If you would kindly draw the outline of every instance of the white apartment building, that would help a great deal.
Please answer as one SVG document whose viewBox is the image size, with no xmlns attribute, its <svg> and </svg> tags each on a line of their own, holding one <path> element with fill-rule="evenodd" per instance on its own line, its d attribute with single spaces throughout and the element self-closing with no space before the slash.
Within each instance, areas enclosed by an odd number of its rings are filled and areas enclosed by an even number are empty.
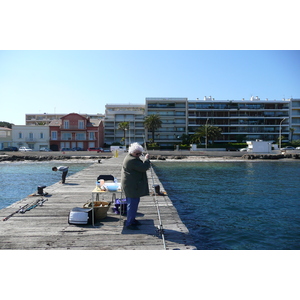
<svg viewBox="0 0 300 300">
<path fill-rule="evenodd" d="M 25 125 L 49 125 L 51 121 L 59 119 L 63 117 L 69 113 L 63 114 L 55 114 L 45 113 L 43 114 L 26 114 L 25 117 Z M 104 115 L 102 114 L 79 114 L 82 115 L 84 117 L 92 119 L 104 119 Z"/>
<path fill-rule="evenodd" d="M 59 119 L 65 115 L 67 114 L 53 114 L 45 113 L 43 114 L 26 114 L 25 117 L 25 125 L 49 125 L 52 120 Z"/>
<path fill-rule="evenodd" d="M 290 129 L 291 127 L 290 136 L 290 140 L 300 140 L 300 99 L 293 99 L 292 97 L 291 102 L 289 116 L 290 114 Z"/>
<path fill-rule="evenodd" d="M 105 107 L 104 132 L 104 142 L 110 145 L 113 143 L 124 143 L 122 139 L 124 136 L 124 131 L 118 129 L 119 123 L 124 122 L 129 122 L 129 130 L 126 131 L 125 136 L 126 136 L 125 145 L 128 145 L 134 142 L 137 142 L 141 144 L 144 143 L 145 130 L 144 127 L 145 105 L 136 105 L 132 104 L 128 105 L 114 104 L 107 104 Z"/>
<path fill-rule="evenodd" d="M 205 96 L 203 100 L 189 100 L 186 98 L 146 98 L 146 115 L 157 114 L 161 117 L 162 123 L 162 128 L 158 129 L 154 141 L 163 146 L 170 146 L 178 141 L 178 139 L 183 133 L 188 134 L 193 134 L 198 127 L 205 125 L 213 125 L 222 129 L 222 134 L 219 140 L 214 142 L 235 142 L 260 139 L 263 140 L 276 141 L 280 134 L 285 137 L 282 142 L 300 139 L 300 99 L 291 99 L 273 100 L 265 99 L 263 100 L 258 97 L 252 97 L 248 100 L 243 99 L 239 100 L 215 100 L 214 98 Z M 148 141 L 151 137 L 151 133 L 148 131 Z"/>
<path fill-rule="evenodd" d="M 39 125 L 12 125 L 12 146 L 19 148 L 23 146 L 30 148 L 34 151 L 38 151 L 42 148 L 45 147 L 49 148 L 49 126 L 43 125 L 37 126 Z"/>
<path fill-rule="evenodd" d="M 188 100 L 188 112 L 189 134 L 193 133 L 197 127 L 207 124 L 216 126 L 222 129 L 222 137 L 214 142 L 235 142 L 260 139 L 267 141 L 277 141 L 281 128 L 281 134 L 286 138 L 282 141 L 288 141 L 289 135 L 289 126 L 290 101 L 285 99 L 281 100 L 262 100 L 258 97 L 251 97 L 250 100 L 216 100 L 211 97 L 204 97 L 204 100 Z"/>
<path fill-rule="evenodd" d="M 169 146 L 173 145 L 178 142 L 182 134 L 188 134 L 188 98 L 146 98 L 146 111 L 145 113 L 147 116 L 155 114 L 159 115 L 162 122 L 162 127 L 158 129 L 155 133 L 154 142 L 158 143 L 162 146 Z M 146 136 L 148 142 L 152 137 L 152 133 L 148 131 Z"/>
</svg>

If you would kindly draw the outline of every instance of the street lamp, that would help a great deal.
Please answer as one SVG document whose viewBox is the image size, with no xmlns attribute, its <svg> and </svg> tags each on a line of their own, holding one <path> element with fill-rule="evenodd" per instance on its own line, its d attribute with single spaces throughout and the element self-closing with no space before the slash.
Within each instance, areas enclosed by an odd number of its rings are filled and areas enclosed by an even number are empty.
<svg viewBox="0 0 300 300">
<path fill-rule="evenodd" d="M 126 145 L 126 131 L 129 129 L 125 128 L 124 131 L 125 135 L 124 140 L 125 152 L 127 148 Z"/>
<path fill-rule="evenodd" d="M 129 141 L 129 147 L 131 144 L 130 131 L 130 124 L 129 122 L 128 127 Z"/>
<path fill-rule="evenodd" d="M 284 120 L 286 120 L 286 118 L 283 118 L 280 123 L 279 134 L 279 151 L 281 148 L 281 139 L 282 141 L 281 136 L 281 126 Z"/>
<path fill-rule="evenodd" d="M 209 119 L 210 118 L 207 118 L 205 126 L 206 128 L 205 127 L 206 131 L 206 143 L 205 147 L 207 150 L 208 136 L 208 132 L 207 128 L 208 130 L 207 126 Z"/>
</svg>

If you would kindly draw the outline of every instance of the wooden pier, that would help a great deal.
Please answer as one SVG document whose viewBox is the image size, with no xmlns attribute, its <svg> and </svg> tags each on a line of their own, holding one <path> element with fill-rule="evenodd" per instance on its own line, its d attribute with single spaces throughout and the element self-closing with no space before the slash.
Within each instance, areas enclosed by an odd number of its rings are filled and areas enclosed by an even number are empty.
<svg viewBox="0 0 300 300">
<path fill-rule="evenodd" d="M 71 209 L 75 207 L 81 207 L 92 199 L 92 195 L 98 175 L 103 174 L 111 174 L 120 181 L 122 164 L 125 154 L 121 154 L 117 157 L 103 160 L 99 163 L 95 163 L 75 174 L 67 177 L 66 184 L 57 183 L 44 189 L 48 196 L 29 196 L 0 211 L 0 249 L 37 250 L 69 250 L 165 250 L 196 250 L 194 243 L 186 227 L 182 222 L 176 210 L 168 196 L 147 196 L 141 198 L 137 218 L 141 223 L 138 230 L 129 230 L 122 226 L 126 217 L 115 214 L 110 208 L 106 218 L 91 225 L 68 225 L 68 216 Z M 1 221 L 7 216 L 14 212 L 20 207 L 39 198 L 47 199 L 42 206 L 38 206 L 24 214 L 16 213 L 6 221 Z M 153 191 L 153 186 L 152 176 L 154 179 L 154 183 L 159 184 L 162 191 L 164 188 L 154 172 L 148 171 L 149 190 Z M 111 201 L 113 195 L 108 192 L 100 195 L 100 200 Z M 157 203 L 160 211 L 160 222 L 157 211 Z"/>
</svg>

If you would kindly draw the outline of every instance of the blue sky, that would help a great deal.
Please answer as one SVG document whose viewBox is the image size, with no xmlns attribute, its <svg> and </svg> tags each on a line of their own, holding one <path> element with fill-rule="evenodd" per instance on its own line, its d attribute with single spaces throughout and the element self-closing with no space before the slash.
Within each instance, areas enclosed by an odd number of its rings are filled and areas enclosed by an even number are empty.
<svg viewBox="0 0 300 300">
<path fill-rule="evenodd" d="M 143 104 L 146 97 L 186 97 L 190 99 L 202 99 L 206 96 L 211 96 L 218 100 L 249 99 L 252 95 L 270 99 L 295 98 L 300 97 L 300 58 L 298 32 L 298 10 L 296 1 L 286 0 L 284 4 L 273 2 L 271 8 L 269 1 L 253 0 L 249 4 L 236 0 L 223 1 L 219 0 L 209 1 L 204 4 L 194 0 L 178 1 L 154 0 L 150 3 L 137 0 L 101 2 L 93 0 L 80 1 L 62 0 L 42 1 L 30 0 L 26 1 L 17 0 L 1 3 L 0 18 L 0 36 L 0 121 L 6 121 L 20 125 L 25 124 L 25 113 L 105 113 L 105 104 Z"/>
<path fill-rule="evenodd" d="M 185 51 L 190 50 L 299 50 L 299 6 L 296 0 L 274 1 L 253 0 L 249 2 L 237 0 L 217 0 L 209 1 L 187 0 L 183 1 L 154 0 L 150 1 L 132 0 L 101 1 L 97 0 L 74 1 L 68 0 L 16 0 L 0 2 L 0 121 L 6 121 L 19 125 L 25 124 L 25 113 L 104 113 L 106 103 L 144 103 L 145 97 L 186 97 L 193 99 L 211 96 L 218 100 L 249 99 L 253 95 L 265 99 L 300 98 L 300 51 Z M 285 277 L 278 277 L 278 272 L 262 273 L 271 283 L 278 282 L 283 287 L 281 295 L 292 294 L 291 283 L 295 276 L 290 278 L 285 274 L 294 274 L 286 269 L 288 259 L 284 256 L 284 264 L 279 264 Z M 243 269 L 248 271 L 241 277 L 245 283 L 252 279 L 253 275 L 245 265 L 243 259 Z M 265 265 L 255 256 L 253 261 L 248 257 L 249 267 Z M 151 50 L 147 51 L 71 51 L 75 50 Z M 241 269 L 234 270 L 229 275 L 231 282 L 234 274 L 241 274 Z M 276 267 L 278 271 L 278 255 L 276 252 Z M 224 293 L 224 289 L 220 289 L 220 298 Z M 212 270 L 209 262 L 207 271 Z M 195 266 L 194 261 L 188 265 Z M 276 296 L 280 294 L 275 288 Z M 286 288 L 283 282 L 289 283 Z M 209 285 L 208 294 L 212 290 Z"/>
<path fill-rule="evenodd" d="M 252 96 L 258 96 L 262 99 L 300 98 L 300 51 L 238 51 L 173 50 L 159 51 L 107 51 L 103 50 L 93 51 L 39 51 L 5 50 L 0 52 L 0 98 L 2 105 L 0 113 L 0 120 L 10 122 L 19 125 L 25 124 L 25 113 L 105 113 L 105 104 L 139 104 L 144 103 L 146 97 L 187 97 L 193 101 L 197 98 L 202 99 L 206 96 L 211 96 L 218 100 L 229 100 L 248 99 Z"/>
</svg>

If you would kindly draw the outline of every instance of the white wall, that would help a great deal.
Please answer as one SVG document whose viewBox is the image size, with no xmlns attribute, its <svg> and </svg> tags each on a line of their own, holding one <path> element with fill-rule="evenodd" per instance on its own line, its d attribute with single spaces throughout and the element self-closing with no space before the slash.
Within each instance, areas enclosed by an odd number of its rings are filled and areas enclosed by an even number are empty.
<svg viewBox="0 0 300 300">
<path fill-rule="evenodd" d="M 34 125 L 13 125 L 12 128 L 12 142 L 13 146 L 18 147 L 18 148 L 22 146 L 28 147 L 36 151 L 37 151 L 42 147 L 49 147 L 49 126 L 41 125 L 42 126 Z"/>
</svg>

